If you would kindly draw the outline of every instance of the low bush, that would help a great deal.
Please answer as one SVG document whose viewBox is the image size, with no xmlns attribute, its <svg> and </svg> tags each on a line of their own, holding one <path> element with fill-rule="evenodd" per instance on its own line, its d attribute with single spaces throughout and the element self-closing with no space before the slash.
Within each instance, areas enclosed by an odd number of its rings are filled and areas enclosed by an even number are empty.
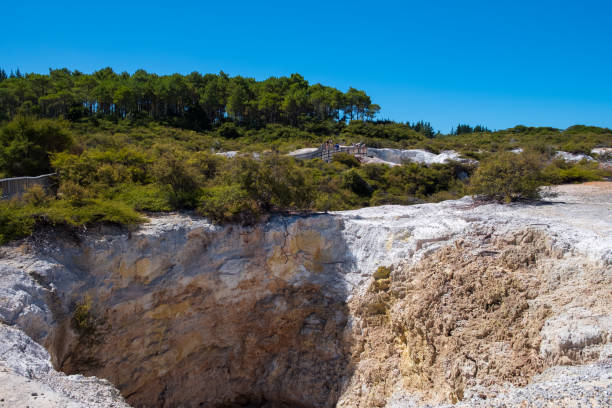
<svg viewBox="0 0 612 408">
<path fill-rule="evenodd" d="M 37 175 L 51 172 L 50 160 L 49 155 L 53 152 L 59 152 L 68 148 L 72 143 L 72 137 L 64 121 L 44 119 L 24 116 L 18 116 L 0 128 L 0 171 L 11 177 Z"/>
<path fill-rule="evenodd" d="M 577 163 L 566 162 L 560 159 L 555 161 L 545 167 L 542 173 L 544 181 L 549 184 L 553 184 L 576 183 L 601 180 L 606 172 L 598 168 L 598 163 L 590 161 L 584 160 Z"/>
<path fill-rule="evenodd" d="M 391 268 L 383 266 L 381 266 L 377 268 L 378 269 L 374 272 L 373 276 L 375 280 L 386 279 L 390 277 L 391 272 Z"/>
<path fill-rule="evenodd" d="M 144 185 L 134 184 L 126 184 L 120 186 L 117 190 L 115 197 L 117 200 L 125 203 L 138 211 L 163 212 L 171 211 L 174 209 L 172 193 L 166 188 L 157 184 L 148 184 Z"/>
<path fill-rule="evenodd" d="M 20 207 L 17 204 L 9 202 L 0 203 L 0 245 L 10 241 L 26 237 L 32 233 L 35 225 L 35 219 L 26 211 L 22 211 Z"/>
<path fill-rule="evenodd" d="M 72 328 L 78 333 L 81 338 L 93 337 L 96 333 L 98 323 L 92 312 L 92 302 L 90 297 L 85 297 L 83 300 L 76 304 L 71 321 Z"/>
<path fill-rule="evenodd" d="M 355 169 L 350 169 L 343 174 L 342 187 L 347 189 L 358 195 L 363 197 L 371 195 L 373 190 L 372 186 L 365 180 L 361 176 Z"/>
<path fill-rule="evenodd" d="M 354 167 L 359 167 L 360 163 L 358 159 L 354 156 L 345 152 L 340 152 L 342 153 L 337 153 L 332 156 L 332 161 L 340 163 L 346 166 L 351 168 Z"/>
<path fill-rule="evenodd" d="M 199 214 L 210 219 L 212 222 L 221 223 L 234 222 L 249 225 L 255 223 L 259 218 L 261 214 L 259 207 L 249 194 L 238 185 L 234 185 L 213 187 L 205 189 L 199 200 L 199 204 L 197 210 Z"/>
<path fill-rule="evenodd" d="M 0 243 L 5 243 L 14 240 L 24 238 L 32 234 L 37 225 L 62 225 L 73 227 L 91 226 L 100 223 L 108 223 L 125 226 L 136 225 L 147 220 L 130 206 L 122 202 L 103 199 L 84 199 L 77 202 L 65 199 L 43 198 L 36 192 L 24 194 L 20 199 L 0 202 Z"/>
<path fill-rule="evenodd" d="M 372 196 L 369 203 L 370 206 L 391 205 L 409 205 L 420 204 L 425 202 L 425 200 L 413 196 L 402 194 L 390 192 L 383 190 L 376 190 Z"/>
<path fill-rule="evenodd" d="M 593 147 L 593 143 L 587 143 L 579 141 L 572 141 L 574 140 L 568 142 L 561 145 L 560 150 L 572 153 L 589 155 Z"/>
<path fill-rule="evenodd" d="M 501 152 L 491 156 L 482 162 L 472 177 L 470 183 L 470 193 L 486 199 L 509 202 L 519 199 L 540 199 L 539 188 L 544 183 L 541 171 L 543 162 L 541 156 L 531 152 L 524 152 L 520 154 L 516 154 L 509 152 Z"/>
</svg>

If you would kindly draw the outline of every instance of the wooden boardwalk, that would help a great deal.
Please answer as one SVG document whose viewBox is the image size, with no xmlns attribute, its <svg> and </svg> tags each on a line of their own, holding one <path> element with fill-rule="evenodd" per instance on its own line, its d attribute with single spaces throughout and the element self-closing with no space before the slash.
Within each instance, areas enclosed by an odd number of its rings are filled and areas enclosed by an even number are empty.
<svg viewBox="0 0 612 408">
<path fill-rule="evenodd" d="M 335 154 L 341 153 L 345 153 L 353 155 L 367 155 L 367 146 L 363 145 L 345 146 L 339 146 L 337 149 L 333 146 L 329 148 L 324 144 L 316 150 L 310 152 L 300 153 L 291 156 L 297 159 L 301 159 L 306 160 L 310 159 L 319 158 L 326 162 L 330 162 Z"/>
</svg>

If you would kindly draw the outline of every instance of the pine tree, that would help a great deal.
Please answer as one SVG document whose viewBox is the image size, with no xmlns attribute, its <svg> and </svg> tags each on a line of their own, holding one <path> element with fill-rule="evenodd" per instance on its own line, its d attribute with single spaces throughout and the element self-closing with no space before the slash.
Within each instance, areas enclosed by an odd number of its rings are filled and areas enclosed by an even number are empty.
<svg viewBox="0 0 612 408">
<path fill-rule="evenodd" d="M 458 135 L 472 133 L 474 132 L 474 130 L 470 125 L 466 124 L 461 124 L 457 125 L 456 131 L 454 134 Z"/>
</svg>

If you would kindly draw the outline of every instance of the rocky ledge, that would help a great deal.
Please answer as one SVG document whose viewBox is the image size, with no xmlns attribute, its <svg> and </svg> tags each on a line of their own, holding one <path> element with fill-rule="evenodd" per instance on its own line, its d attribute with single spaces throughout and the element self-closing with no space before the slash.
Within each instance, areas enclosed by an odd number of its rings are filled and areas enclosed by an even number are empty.
<svg viewBox="0 0 612 408">
<path fill-rule="evenodd" d="M 304 217 L 274 217 L 255 227 L 213 226 L 204 219 L 177 213 L 151 219 L 149 223 L 132 232 L 106 227 L 75 234 L 50 231 L 0 249 L 0 406 L 199 406 L 222 407 L 255 406 L 347 407 L 478 406 L 571 406 L 588 401 L 592 405 L 609 406 L 612 393 L 612 182 L 555 187 L 556 196 L 544 202 L 503 205 L 478 203 L 469 198 L 419 206 L 387 206 Z"/>
</svg>

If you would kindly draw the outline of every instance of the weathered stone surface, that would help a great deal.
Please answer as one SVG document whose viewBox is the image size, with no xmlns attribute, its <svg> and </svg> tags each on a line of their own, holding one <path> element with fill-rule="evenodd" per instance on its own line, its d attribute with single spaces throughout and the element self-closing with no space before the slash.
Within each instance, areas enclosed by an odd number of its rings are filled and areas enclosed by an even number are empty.
<svg viewBox="0 0 612 408">
<path fill-rule="evenodd" d="M 412 162 L 425 164 L 442 163 L 446 163 L 450 161 L 470 162 L 477 163 L 476 161 L 468 159 L 462 158 L 458 152 L 451 150 L 443 151 L 439 154 L 432 153 L 428 151 L 420 149 L 405 150 L 389 148 L 368 148 L 367 151 L 368 156 L 380 159 L 386 162 L 397 164 L 401 164 L 405 162 Z"/>
<path fill-rule="evenodd" d="M 112 407 L 122 408 L 128 406 L 113 385 L 106 380 L 78 375 L 67 376 L 54 370 L 51 364 L 48 352 L 40 345 L 32 340 L 20 330 L 0 324 L 0 391 L 0 407 L 21 407 L 46 408 L 59 407 L 80 408 L 93 407 L 97 408 Z"/>
<path fill-rule="evenodd" d="M 597 346 L 612 343 L 612 316 L 607 314 L 600 314 L 581 307 L 574 307 L 546 321 L 541 333 L 542 337 L 542 342 L 540 346 L 540 353 L 546 358 L 554 362 L 562 363 L 589 359 L 591 353 L 598 357 L 599 351 Z"/>
<path fill-rule="evenodd" d="M 502 388 L 499 393 L 492 397 L 487 395 L 491 391 L 487 389 L 475 390 L 465 396 L 464 400 L 455 404 L 436 404 L 424 403 L 419 399 L 404 393 L 400 391 L 391 398 L 387 404 L 388 408 L 488 408 L 533 407 L 552 408 L 565 407 L 589 407 L 600 408 L 609 407 L 612 402 L 612 361 L 607 360 L 598 363 L 585 366 L 558 366 L 548 369 L 540 375 L 535 376 L 530 384 L 524 387 L 517 387 L 508 385 Z"/>
</svg>

